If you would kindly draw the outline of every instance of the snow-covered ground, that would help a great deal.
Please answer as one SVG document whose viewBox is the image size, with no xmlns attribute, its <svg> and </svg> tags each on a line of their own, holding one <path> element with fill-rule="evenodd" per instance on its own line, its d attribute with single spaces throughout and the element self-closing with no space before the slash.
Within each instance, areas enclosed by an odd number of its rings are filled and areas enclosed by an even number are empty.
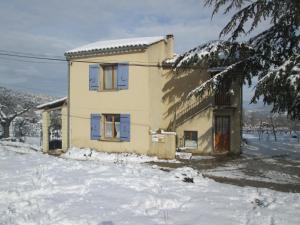
<svg viewBox="0 0 300 225">
<path fill-rule="evenodd" d="M 260 156 L 283 156 L 291 160 L 300 160 L 300 143 L 298 143 L 298 139 L 297 138 L 293 138 L 291 134 L 287 133 L 288 134 L 281 133 L 283 134 L 277 134 L 277 141 L 275 141 L 273 135 L 271 134 L 264 134 L 260 140 L 259 141 L 258 134 L 248 133 L 242 135 L 247 140 L 247 144 L 244 147 L 244 152 L 248 154 Z"/>
<path fill-rule="evenodd" d="M 235 181 L 238 183 L 250 181 L 251 185 L 260 185 L 266 187 L 288 191 L 291 190 L 299 192 L 300 190 L 300 145 L 297 139 L 292 137 L 291 135 L 279 135 L 277 141 L 274 141 L 273 135 L 264 135 L 260 141 L 257 134 L 244 134 L 243 136 L 247 142 L 242 149 L 243 153 L 242 157 L 226 161 L 218 165 L 211 169 L 204 170 L 202 171 L 205 176 L 221 178 L 228 179 L 230 183 L 234 183 Z M 258 183 L 253 183 L 254 180 Z"/>
<path fill-rule="evenodd" d="M 143 163 L 138 159 L 134 161 L 134 156 L 130 156 L 131 160 L 78 160 L 49 156 L 29 148 L 28 145 L 8 145 L 8 143 L 0 143 L 0 224 L 10 225 L 27 224 L 59 224 L 132 225 L 176 224 L 181 225 L 193 224 L 200 225 L 219 224 L 226 225 L 243 224 L 247 225 L 262 224 L 266 225 L 287 224 L 300 224 L 299 212 L 300 208 L 300 194 L 279 192 L 266 189 L 236 186 L 218 183 L 208 178 L 204 178 L 195 170 L 185 167 L 168 171 Z M 184 178 L 193 178 L 193 183 L 183 182 Z"/>
</svg>

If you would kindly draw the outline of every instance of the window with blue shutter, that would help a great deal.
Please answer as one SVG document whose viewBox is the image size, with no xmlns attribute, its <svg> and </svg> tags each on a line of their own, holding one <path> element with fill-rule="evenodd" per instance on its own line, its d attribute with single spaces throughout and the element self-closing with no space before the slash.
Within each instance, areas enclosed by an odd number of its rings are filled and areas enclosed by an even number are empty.
<svg viewBox="0 0 300 225">
<path fill-rule="evenodd" d="M 117 88 L 120 89 L 128 89 L 129 72 L 129 64 L 127 63 L 119 63 L 117 67 Z"/>
<path fill-rule="evenodd" d="M 100 82 L 99 76 L 100 78 L 100 65 L 98 64 L 92 64 L 90 65 L 89 66 L 89 90 L 99 90 L 100 83 L 99 80 Z"/>
<path fill-rule="evenodd" d="M 125 141 L 130 141 L 130 115 L 128 114 L 121 114 L 120 117 L 120 140 Z"/>
<path fill-rule="evenodd" d="M 101 136 L 100 123 L 101 125 L 101 115 L 99 114 L 91 114 L 91 121 L 90 119 L 91 125 L 90 123 L 91 127 L 91 140 L 99 140 Z"/>
</svg>

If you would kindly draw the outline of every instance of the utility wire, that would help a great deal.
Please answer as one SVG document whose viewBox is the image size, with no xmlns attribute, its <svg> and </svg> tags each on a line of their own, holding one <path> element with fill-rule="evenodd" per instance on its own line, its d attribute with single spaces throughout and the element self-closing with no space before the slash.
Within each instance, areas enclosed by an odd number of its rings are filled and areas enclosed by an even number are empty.
<svg viewBox="0 0 300 225">
<path fill-rule="evenodd" d="M 92 119 L 90 117 L 80 116 L 70 114 L 70 117 L 73 118 L 88 120 Z M 147 127 L 151 126 L 149 124 L 139 123 L 131 122 L 132 125 L 134 125 Z M 59 115 L 67 117 L 68 115 L 69 114 L 65 114 L 61 113 Z"/>
<path fill-rule="evenodd" d="M 0 49 L 0 52 L 8 53 L 19 54 L 24 55 L 39 56 L 43 57 L 50 56 L 45 54 L 41 54 L 26 52 L 22 52 L 9 50 L 8 52 L 8 50 Z M 61 56 L 53 56 L 52 54 L 52 57 L 58 58 Z"/>
<path fill-rule="evenodd" d="M 23 62 L 30 63 L 45 64 L 50 64 L 61 63 L 59 62 L 50 62 L 36 61 L 24 60 L 20 59 L 16 59 L 8 57 L 7 58 L 3 57 L 0 57 L 0 60 L 10 61 L 14 61 Z M 7 61 L 6 63 L 8 63 Z"/>
<path fill-rule="evenodd" d="M 63 62 L 71 62 L 90 63 L 96 63 L 94 64 L 100 63 L 98 64 L 105 63 L 117 63 L 121 64 L 117 61 L 111 61 L 107 60 L 99 62 L 100 61 L 96 61 L 78 60 L 68 60 L 63 58 L 46 56 L 35 55 L 31 53 L 26 53 L 16 52 L 12 51 L 0 50 L 0 55 L 5 56 L 21 58 L 27 58 L 41 60 L 47 60 Z M 151 64 L 146 64 L 140 61 L 131 61 L 133 62 L 128 65 L 135 66 L 155 67 L 161 67 L 163 66 L 158 63 L 151 62 L 153 63 Z"/>
</svg>

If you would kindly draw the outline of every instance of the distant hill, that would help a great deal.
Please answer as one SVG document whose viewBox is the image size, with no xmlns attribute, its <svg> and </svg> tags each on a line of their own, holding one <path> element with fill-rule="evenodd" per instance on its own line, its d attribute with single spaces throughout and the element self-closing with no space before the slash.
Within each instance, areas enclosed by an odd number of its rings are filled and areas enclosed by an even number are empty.
<svg viewBox="0 0 300 225">
<path fill-rule="evenodd" d="M 15 98 L 19 100 L 19 101 L 28 100 L 32 101 L 35 105 L 37 105 L 42 104 L 47 102 L 52 101 L 59 98 L 60 97 L 56 97 L 40 94 L 34 94 L 32 93 L 15 90 L 3 87 L 0 86 L 0 95 L 5 94 L 9 94 L 18 98 Z"/>
<path fill-rule="evenodd" d="M 243 110 L 247 112 L 258 112 L 263 113 L 270 114 L 271 109 L 272 111 L 272 106 L 268 105 L 264 105 L 264 103 L 260 101 L 258 103 L 254 104 L 255 103 L 250 104 L 250 101 L 244 100 L 243 103 Z"/>
</svg>

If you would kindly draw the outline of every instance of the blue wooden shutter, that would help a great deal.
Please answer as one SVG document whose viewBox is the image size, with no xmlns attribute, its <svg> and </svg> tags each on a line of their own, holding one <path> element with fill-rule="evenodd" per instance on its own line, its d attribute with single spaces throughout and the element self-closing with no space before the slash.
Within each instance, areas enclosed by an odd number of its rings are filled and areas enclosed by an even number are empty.
<svg viewBox="0 0 300 225">
<path fill-rule="evenodd" d="M 101 115 L 99 114 L 91 114 L 91 140 L 99 140 L 101 136 L 100 124 L 101 122 Z"/>
<path fill-rule="evenodd" d="M 120 139 L 123 141 L 130 141 L 130 115 L 128 114 L 121 114 L 120 117 Z"/>
<path fill-rule="evenodd" d="M 119 63 L 117 67 L 117 85 L 118 89 L 128 89 L 129 72 L 129 67 L 128 63 L 124 62 L 126 63 Z"/>
<path fill-rule="evenodd" d="M 100 72 L 100 65 L 98 64 L 93 64 L 89 65 L 89 90 L 99 90 L 99 86 L 100 84 L 99 82 L 100 78 L 99 80 Z"/>
</svg>

